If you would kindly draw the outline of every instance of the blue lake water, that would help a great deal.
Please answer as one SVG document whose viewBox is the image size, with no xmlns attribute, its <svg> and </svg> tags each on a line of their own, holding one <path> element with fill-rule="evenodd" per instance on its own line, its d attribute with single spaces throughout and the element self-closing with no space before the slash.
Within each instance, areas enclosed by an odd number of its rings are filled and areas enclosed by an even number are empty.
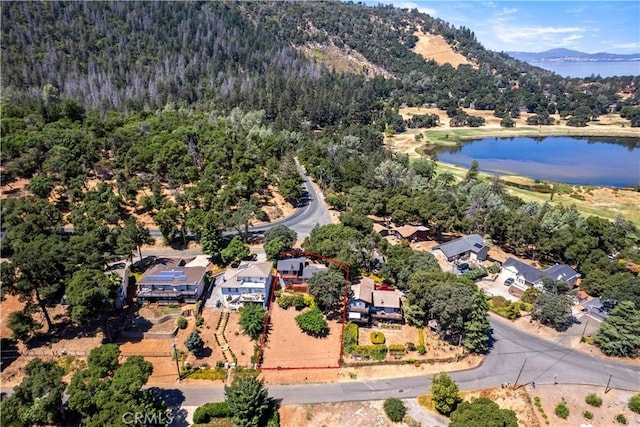
<svg viewBox="0 0 640 427">
<path fill-rule="evenodd" d="M 560 136 L 539 138 L 525 137 L 501 138 L 488 138 L 467 142 L 458 147 L 448 147 L 437 151 L 438 160 L 467 167 L 476 159 L 479 163 L 480 170 L 490 173 L 519 175 L 541 180 L 583 185 L 611 186 L 615 187 L 634 186 L 640 184 L 640 138 L 578 137 L 569 137 Z"/>
<path fill-rule="evenodd" d="M 529 61 L 529 64 L 554 72 L 564 77 L 581 78 L 590 77 L 591 75 L 603 77 L 622 76 L 636 76 L 640 75 L 640 61 L 605 61 L 599 62 L 595 61 L 575 62 L 557 62 L 547 61 L 543 62 L 533 61 Z"/>
</svg>

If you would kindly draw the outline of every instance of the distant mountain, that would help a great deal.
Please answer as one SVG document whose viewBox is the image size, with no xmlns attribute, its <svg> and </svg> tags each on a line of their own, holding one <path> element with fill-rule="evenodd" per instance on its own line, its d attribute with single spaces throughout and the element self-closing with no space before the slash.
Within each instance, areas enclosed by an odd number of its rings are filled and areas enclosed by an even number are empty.
<svg viewBox="0 0 640 427">
<path fill-rule="evenodd" d="M 557 48 L 538 53 L 530 52 L 505 52 L 510 56 L 519 60 L 527 62 L 533 61 L 548 62 L 576 62 L 599 61 L 640 61 L 640 53 L 630 54 L 615 54 L 602 52 L 593 54 L 562 48 Z"/>
</svg>

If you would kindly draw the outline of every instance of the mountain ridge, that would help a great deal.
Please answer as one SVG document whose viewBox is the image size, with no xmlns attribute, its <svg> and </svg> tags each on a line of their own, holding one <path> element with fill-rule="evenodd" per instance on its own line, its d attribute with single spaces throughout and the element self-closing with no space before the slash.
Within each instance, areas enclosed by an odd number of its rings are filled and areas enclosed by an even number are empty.
<svg viewBox="0 0 640 427">
<path fill-rule="evenodd" d="M 565 62 L 614 61 L 633 61 L 640 60 L 640 53 L 628 54 L 618 54 L 602 52 L 592 54 L 564 48 L 556 48 L 540 52 L 529 52 L 507 51 L 505 53 L 514 58 L 523 61 L 556 62 Z"/>
</svg>

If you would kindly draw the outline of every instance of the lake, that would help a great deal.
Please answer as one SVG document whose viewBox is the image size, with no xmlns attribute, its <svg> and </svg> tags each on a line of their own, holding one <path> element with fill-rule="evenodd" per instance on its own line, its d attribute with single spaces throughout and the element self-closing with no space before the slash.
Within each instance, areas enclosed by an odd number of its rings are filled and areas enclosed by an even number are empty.
<svg viewBox="0 0 640 427">
<path fill-rule="evenodd" d="M 567 183 L 572 184 L 619 187 L 640 185 L 640 138 L 586 137 L 555 136 L 535 138 L 531 137 L 487 138 L 471 141 L 456 147 L 444 147 L 437 151 L 438 160 L 448 163 L 457 164 L 468 168 L 473 160 L 477 160 L 481 171 L 506 175 L 519 175 L 541 180 Z"/>
<path fill-rule="evenodd" d="M 624 76 L 635 76 L 640 75 L 640 61 L 603 61 L 599 62 L 595 61 L 575 62 L 529 61 L 528 64 L 554 72 L 564 77 L 582 78 L 587 77 L 600 75 L 601 77 Z"/>
</svg>

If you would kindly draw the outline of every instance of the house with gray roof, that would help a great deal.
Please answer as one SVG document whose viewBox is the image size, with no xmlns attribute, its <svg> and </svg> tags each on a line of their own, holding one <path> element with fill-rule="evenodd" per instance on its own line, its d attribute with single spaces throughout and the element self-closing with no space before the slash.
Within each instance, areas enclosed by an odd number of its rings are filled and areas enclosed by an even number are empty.
<svg viewBox="0 0 640 427">
<path fill-rule="evenodd" d="M 402 308 L 401 293 L 394 289 L 387 289 L 383 290 L 379 289 L 372 292 L 372 300 L 371 317 L 374 322 L 395 323 L 403 321 Z"/>
<path fill-rule="evenodd" d="M 433 256 L 444 258 L 448 261 L 460 260 L 483 261 L 487 259 L 489 248 L 484 242 L 483 238 L 477 234 L 471 234 L 473 235 L 464 236 L 436 246 L 432 250 Z"/>
<path fill-rule="evenodd" d="M 216 285 L 220 287 L 223 300 L 222 302 L 227 308 L 236 309 L 247 304 L 260 304 L 266 309 L 269 304 L 269 298 L 273 279 L 271 262 L 242 261 L 237 268 L 230 268 L 217 280 Z"/>
<path fill-rule="evenodd" d="M 181 258 L 159 258 L 155 260 L 154 265 L 145 272 L 136 283 L 136 296 L 138 303 L 152 302 L 162 304 L 194 303 L 201 298 L 206 282 L 207 266 L 192 266 L 189 261 Z"/>
<path fill-rule="evenodd" d="M 567 282 L 570 286 L 575 286 L 577 279 L 581 276 L 576 271 L 566 264 L 557 264 L 544 270 L 540 270 L 521 261 L 513 258 L 508 258 L 502 265 L 503 270 L 501 274 L 503 280 L 510 278 L 514 279 L 514 286 L 524 290 L 530 287 L 535 287 L 542 290 L 542 278 L 546 276 L 556 280 L 561 280 Z"/>
<path fill-rule="evenodd" d="M 348 311 L 348 320 L 357 323 L 369 323 L 370 319 L 370 311 L 373 300 L 373 292 L 375 288 L 375 284 L 373 280 L 367 277 L 361 277 L 351 285 L 352 296 L 349 302 Z"/>
<path fill-rule="evenodd" d="M 285 285 L 296 284 L 305 284 L 316 272 L 324 271 L 328 269 L 324 264 L 312 263 L 308 261 L 305 257 L 297 257 L 278 260 L 276 265 L 276 269 L 280 278 L 281 278 Z"/>
</svg>

